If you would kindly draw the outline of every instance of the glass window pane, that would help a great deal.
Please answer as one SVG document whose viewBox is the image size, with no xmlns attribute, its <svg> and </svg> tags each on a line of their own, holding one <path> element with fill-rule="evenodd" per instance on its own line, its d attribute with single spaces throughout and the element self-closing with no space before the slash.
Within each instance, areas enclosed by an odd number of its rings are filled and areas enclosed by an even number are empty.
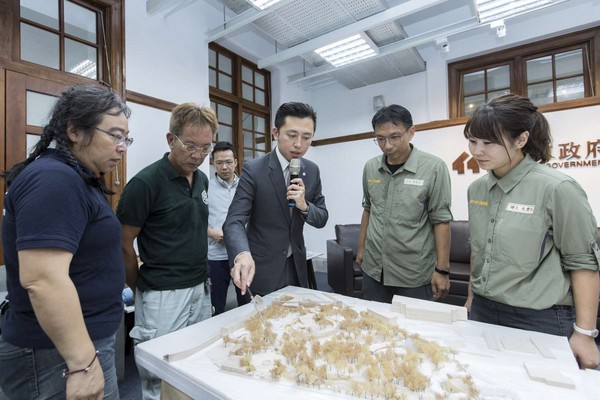
<svg viewBox="0 0 600 400">
<path fill-rule="evenodd" d="M 231 63 L 231 59 L 228 57 L 222 54 L 218 54 L 218 58 L 219 62 L 218 69 L 223 72 L 230 74 L 232 73 Z"/>
<path fill-rule="evenodd" d="M 52 0 L 40 1 L 38 0 L 20 0 L 20 17 L 36 22 L 54 29 L 58 29 L 59 25 L 58 16 L 58 0 Z"/>
<path fill-rule="evenodd" d="M 257 158 L 265 154 L 265 151 L 255 150 L 255 157 Z"/>
<path fill-rule="evenodd" d="M 41 127 L 47 124 L 49 120 L 49 113 L 57 98 L 54 96 L 39 93 L 27 90 L 26 93 L 26 124 L 28 125 Z"/>
<path fill-rule="evenodd" d="M 222 104 L 218 104 L 217 113 L 219 122 L 225 123 L 226 124 L 231 125 L 233 124 L 232 117 L 232 108 L 224 105 Z"/>
<path fill-rule="evenodd" d="M 490 91 L 510 87 L 510 73 L 508 65 L 491 68 L 487 70 L 487 90 Z"/>
<path fill-rule="evenodd" d="M 470 94 L 483 92 L 485 90 L 484 71 L 478 71 L 473 73 L 465 74 L 463 77 L 464 82 L 463 87 L 464 95 L 466 96 Z"/>
<path fill-rule="evenodd" d="M 21 59 L 27 61 L 57 69 L 59 69 L 59 38 L 57 35 L 21 22 Z"/>
<path fill-rule="evenodd" d="M 258 116 L 254 116 L 255 131 L 261 133 L 266 133 L 265 128 L 265 119 L 262 117 Z"/>
<path fill-rule="evenodd" d="M 492 99 L 501 95 L 510 93 L 510 90 L 508 89 L 504 89 L 506 90 L 501 90 L 492 92 L 488 92 L 487 97 L 487 99 L 488 101 Z"/>
<path fill-rule="evenodd" d="M 557 86 L 556 93 L 558 102 L 576 99 L 584 98 L 585 96 L 583 77 L 568 78 L 570 79 L 557 80 L 556 84 Z"/>
<path fill-rule="evenodd" d="M 209 85 L 216 88 L 217 86 L 217 75 L 215 70 L 211 69 L 209 69 Z"/>
<path fill-rule="evenodd" d="M 247 148 L 252 148 L 253 146 L 253 133 L 248 131 L 244 131 L 243 133 L 244 139 L 244 147 Z"/>
<path fill-rule="evenodd" d="M 265 81 L 263 73 L 255 72 L 254 77 L 255 78 L 254 85 L 259 88 L 264 89 L 265 87 L 264 83 Z"/>
<path fill-rule="evenodd" d="M 230 76 L 220 73 L 219 74 L 219 86 L 218 88 L 229 93 L 233 92 L 232 91 L 232 80 Z"/>
<path fill-rule="evenodd" d="M 243 83 L 242 86 L 242 97 L 247 100 L 252 101 L 254 101 L 253 94 L 253 87 L 245 83 Z"/>
<path fill-rule="evenodd" d="M 218 139 L 220 141 L 226 141 L 232 143 L 233 143 L 233 139 L 232 128 L 231 126 L 223 125 L 219 124 Z"/>
<path fill-rule="evenodd" d="M 556 78 L 567 76 L 578 75 L 583 74 L 583 64 L 582 49 L 576 50 L 558 54 L 555 55 Z"/>
<path fill-rule="evenodd" d="M 545 83 L 530 85 L 528 87 L 528 96 L 534 105 L 538 105 L 552 103 L 554 102 L 553 89 L 552 82 L 545 82 Z"/>
<path fill-rule="evenodd" d="M 473 113 L 477 107 L 485 102 L 485 95 L 481 94 L 481 95 L 470 96 L 464 98 L 464 116 L 469 115 Z"/>
<path fill-rule="evenodd" d="M 244 112 L 242 115 L 242 125 L 243 129 L 248 130 L 253 130 L 252 117 L 252 115 Z"/>
<path fill-rule="evenodd" d="M 252 158 L 254 158 L 253 151 L 253 150 L 248 149 L 244 149 L 244 153 L 243 151 L 244 156 L 244 160 L 254 159 Z"/>
<path fill-rule="evenodd" d="M 91 42 L 97 43 L 96 27 L 97 29 L 96 13 L 90 10 L 66 0 L 64 4 L 65 32 L 66 33 Z"/>
<path fill-rule="evenodd" d="M 527 82 L 530 83 L 553 79 L 552 78 L 552 56 L 546 56 L 531 60 L 528 60 L 526 64 L 527 72 Z"/>
<path fill-rule="evenodd" d="M 27 134 L 26 137 L 26 154 L 21 158 L 24 159 L 34 150 L 34 147 L 41 138 L 41 136 L 40 135 L 32 134 Z"/>
<path fill-rule="evenodd" d="M 93 79 L 97 79 L 97 57 L 96 53 L 97 49 L 94 47 L 77 42 L 70 39 L 65 39 L 65 70 L 72 73 Z"/>
<path fill-rule="evenodd" d="M 256 103 L 261 105 L 265 105 L 265 92 L 257 89 L 255 91 L 255 101 Z"/>
<path fill-rule="evenodd" d="M 242 65 L 242 77 L 243 81 L 253 84 L 253 72 L 251 69 L 246 66 Z"/>
<path fill-rule="evenodd" d="M 217 55 L 215 50 L 211 49 L 209 49 L 209 66 L 212 67 L 216 69 L 217 67 Z"/>
<path fill-rule="evenodd" d="M 265 139 L 265 135 L 260 134 L 256 134 L 255 137 L 255 148 L 261 150 L 265 150 L 265 145 L 266 141 Z"/>
</svg>

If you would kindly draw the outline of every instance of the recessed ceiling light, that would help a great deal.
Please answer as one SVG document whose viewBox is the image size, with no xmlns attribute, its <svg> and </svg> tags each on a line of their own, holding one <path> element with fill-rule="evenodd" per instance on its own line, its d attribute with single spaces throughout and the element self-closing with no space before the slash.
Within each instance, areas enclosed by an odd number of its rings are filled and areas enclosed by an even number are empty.
<svg viewBox="0 0 600 400">
<path fill-rule="evenodd" d="M 502 19 L 536 9 L 555 4 L 565 1 L 566 0 L 477 0 L 476 4 L 478 16 L 480 23 L 484 23 L 500 19 Z"/>
<path fill-rule="evenodd" d="M 365 34 L 357 34 L 350 37 L 320 48 L 315 50 L 315 52 L 325 59 L 329 63 L 337 67 L 375 56 L 378 52 L 377 48 L 371 40 Z"/>
<path fill-rule="evenodd" d="M 260 9 L 261 10 L 263 10 L 280 1 L 281 0 L 248 0 L 252 5 Z"/>
</svg>

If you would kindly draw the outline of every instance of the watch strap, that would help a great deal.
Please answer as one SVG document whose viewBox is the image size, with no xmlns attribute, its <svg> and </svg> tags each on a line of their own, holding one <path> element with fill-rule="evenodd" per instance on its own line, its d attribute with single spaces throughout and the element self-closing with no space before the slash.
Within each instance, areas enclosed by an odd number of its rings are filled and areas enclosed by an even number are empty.
<svg viewBox="0 0 600 400">
<path fill-rule="evenodd" d="M 589 330 L 579 327 L 575 322 L 573 325 L 573 329 L 577 332 L 584 335 L 594 338 L 598 337 L 599 332 L 598 329 Z"/>
<path fill-rule="evenodd" d="M 435 267 L 434 271 L 440 274 L 448 276 L 450 275 L 450 271 L 448 270 L 441 269 L 437 267 Z"/>
</svg>

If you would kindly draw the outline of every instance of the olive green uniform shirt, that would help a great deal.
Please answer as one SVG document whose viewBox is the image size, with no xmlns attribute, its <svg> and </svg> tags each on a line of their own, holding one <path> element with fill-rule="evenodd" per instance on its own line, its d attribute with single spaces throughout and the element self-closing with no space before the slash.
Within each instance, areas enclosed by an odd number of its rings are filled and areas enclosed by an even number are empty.
<svg viewBox="0 0 600 400">
<path fill-rule="evenodd" d="M 437 262 L 433 229 L 433 225 L 451 221 L 451 189 L 450 178 L 447 167 L 441 159 L 413 147 L 406 163 L 393 174 L 386 165 L 385 156 L 381 155 L 367 161 L 363 171 L 363 208 L 370 212 L 362 266 L 365 273 L 377 281 L 381 280 L 382 271 L 385 285 L 399 287 L 418 287 L 430 283 Z"/>
<path fill-rule="evenodd" d="M 568 176 L 538 163 L 528 156 L 500 181 L 490 172 L 470 185 L 468 192 L 471 251 L 471 281 L 473 292 L 489 299 L 509 305 L 540 310 L 556 305 L 573 305 L 571 288 L 570 271 L 584 269 L 595 271 L 599 269 L 600 252 L 596 243 L 596 223 L 585 193 L 578 183 Z"/>
</svg>

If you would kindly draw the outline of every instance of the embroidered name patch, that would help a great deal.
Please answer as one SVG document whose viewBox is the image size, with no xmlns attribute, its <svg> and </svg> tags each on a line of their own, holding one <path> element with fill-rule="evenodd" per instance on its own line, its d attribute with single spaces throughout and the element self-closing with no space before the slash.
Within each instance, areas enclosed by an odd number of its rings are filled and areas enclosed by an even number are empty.
<svg viewBox="0 0 600 400">
<path fill-rule="evenodd" d="M 524 214 L 533 214 L 535 207 L 535 205 L 529 205 L 513 203 L 508 203 L 505 210 L 510 212 L 514 212 Z"/>
<path fill-rule="evenodd" d="M 379 179 L 368 179 L 368 183 L 379 183 L 382 181 Z"/>
<path fill-rule="evenodd" d="M 422 186 L 424 185 L 424 181 L 419 179 L 411 179 L 407 178 L 403 180 L 405 185 Z"/>
<path fill-rule="evenodd" d="M 488 201 L 485 201 L 472 199 L 468 201 L 470 202 L 468 203 L 481 206 L 488 206 Z"/>
</svg>

